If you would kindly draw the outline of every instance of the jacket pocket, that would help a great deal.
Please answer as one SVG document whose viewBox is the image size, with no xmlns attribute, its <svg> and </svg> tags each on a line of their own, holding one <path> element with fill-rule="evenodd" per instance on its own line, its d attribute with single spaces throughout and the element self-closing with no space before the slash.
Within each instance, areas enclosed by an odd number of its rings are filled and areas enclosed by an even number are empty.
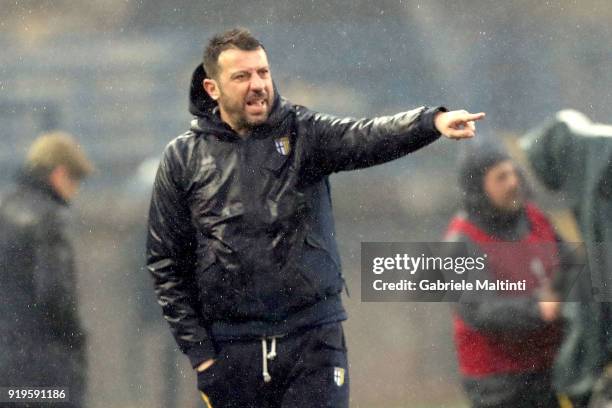
<svg viewBox="0 0 612 408">
<path fill-rule="evenodd" d="M 306 236 L 302 252 L 297 261 L 297 270 L 311 288 L 315 297 L 322 299 L 340 293 L 343 288 L 343 280 L 341 275 L 340 266 L 325 247 L 322 240 L 310 231 Z"/>
<path fill-rule="evenodd" d="M 196 279 L 200 293 L 204 290 L 206 290 L 206 284 L 212 269 L 216 269 L 215 268 L 217 261 L 215 254 L 209 246 L 203 248 L 198 250 L 197 257 L 197 261 L 195 270 L 196 272 Z"/>
<path fill-rule="evenodd" d="M 288 161 L 287 157 L 278 154 L 267 160 L 263 167 L 267 170 L 268 178 L 265 204 L 267 212 L 267 223 L 294 222 L 296 218 L 301 218 L 305 214 L 307 205 L 307 198 L 304 193 L 297 187 L 299 183 L 299 175 Z"/>
<path fill-rule="evenodd" d="M 278 177 L 280 171 L 287 161 L 289 156 L 278 153 L 276 154 L 270 154 L 266 161 L 261 166 L 275 173 Z"/>
<path fill-rule="evenodd" d="M 237 268 L 233 269 L 224 267 L 213 252 L 212 257 L 199 260 L 197 270 L 197 289 L 203 318 L 208 321 L 241 319 L 247 316 L 260 316 L 262 307 L 259 297 L 258 285 L 247 271 Z"/>
<path fill-rule="evenodd" d="M 216 258 L 215 254 L 210 250 L 199 254 L 196 269 L 196 281 L 198 294 L 198 298 L 200 302 L 203 317 L 207 320 L 214 317 L 213 312 L 218 305 L 219 301 L 226 295 L 226 289 L 223 287 L 226 280 L 222 275 L 223 271 Z"/>
<path fill-rule="evenodd" d="M 329 324 L 322 326 L 318 328 L 316 333 L 318 340 L 318 347 L 320 348 L 346 352 L 347 350 L 343 329 L 342 325 L 339 323 L 334 324 Z"/>
</svg>

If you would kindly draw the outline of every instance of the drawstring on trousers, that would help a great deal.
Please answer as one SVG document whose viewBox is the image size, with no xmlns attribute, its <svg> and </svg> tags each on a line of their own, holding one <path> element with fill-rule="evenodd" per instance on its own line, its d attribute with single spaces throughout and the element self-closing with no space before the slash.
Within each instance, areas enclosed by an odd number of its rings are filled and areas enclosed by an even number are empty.
<svg viewBox="0 0 612 408">
<path fill-rule="evenodd" d="M 271 382 L 272 378 L 268 370 L 268 360 L 273 360 L 277 356 L 276 349 L 276 344 L 277 338 L 282 336 L 271 336 L 269 337 L 262 337 L 261 342 L 262 340 L 262 369 L 263 379 L 265 383 Z M 270 350 L 268 353 L 267 342 L 268 338 L 271 340 L 271 345 Z"/>
</svg>

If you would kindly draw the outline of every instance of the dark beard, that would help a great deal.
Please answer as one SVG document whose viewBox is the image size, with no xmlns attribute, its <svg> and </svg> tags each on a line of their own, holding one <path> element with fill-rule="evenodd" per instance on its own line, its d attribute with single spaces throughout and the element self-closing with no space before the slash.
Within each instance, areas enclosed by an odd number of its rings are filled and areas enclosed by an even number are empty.
<svg viewBox="0 0 612 408">
<path fill-rule="evenodd" d="M 523 203 L 517 210 L 502 210 L 494 206 L 485 194 L 472 197 L 471 204 L 466 208 L 469 218 L 476 220 L 484 226 L 488 231 L 503 235 L 506 232 L 514 229 L 518 222 L 524 214 L 524 198 Z"/>
<path fill-rule="evenodd" d="M 238 120 L 236 124 L 239 129 L 244 129 L 249 130 L 249 131 L 253 129 L 255 125 L 247 120 L 246 119 L 245 117 L 241 116 Z"/>
</svg>

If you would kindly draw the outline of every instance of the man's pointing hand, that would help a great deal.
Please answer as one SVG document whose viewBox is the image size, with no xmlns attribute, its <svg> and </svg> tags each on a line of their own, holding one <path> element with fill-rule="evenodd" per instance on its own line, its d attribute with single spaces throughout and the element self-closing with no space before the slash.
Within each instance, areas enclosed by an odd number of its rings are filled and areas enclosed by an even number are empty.
<svg viewBox="0 0 612 408">
<path fill-rule="evenodd" d="M 456 110 L 458 111 L 441 112 L 436 115 L 434 122 L 436 129 L 445 136 L 451 139 L 456 139 L 471 138 L 475 136 L 475 121 L 483 119 L 486 116 L 484 112 L 472 114 L 464 110 Z"/>
</svg>

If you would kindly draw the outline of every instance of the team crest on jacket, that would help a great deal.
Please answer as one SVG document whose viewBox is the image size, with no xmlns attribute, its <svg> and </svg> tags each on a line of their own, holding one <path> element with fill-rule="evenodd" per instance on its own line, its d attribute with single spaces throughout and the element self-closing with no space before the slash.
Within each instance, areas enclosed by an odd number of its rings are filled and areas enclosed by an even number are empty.
<svg viewBox="0 0 612 408">
<path fill-rule="evenodd" d="M 281 154 L 285 156 L 289 155 L 289 154 L 291 150 L 290 140 L 288 136 L 284 136 L 275 140 L 275 146 L 277 151 Z"/>
<path fill-rule="evenodd" d="M 345 369 L 340 367 L 334 367 L 334 381 L 337 386 L 340 387 L 344 384 L 345 378 Z"/>
</svg>

